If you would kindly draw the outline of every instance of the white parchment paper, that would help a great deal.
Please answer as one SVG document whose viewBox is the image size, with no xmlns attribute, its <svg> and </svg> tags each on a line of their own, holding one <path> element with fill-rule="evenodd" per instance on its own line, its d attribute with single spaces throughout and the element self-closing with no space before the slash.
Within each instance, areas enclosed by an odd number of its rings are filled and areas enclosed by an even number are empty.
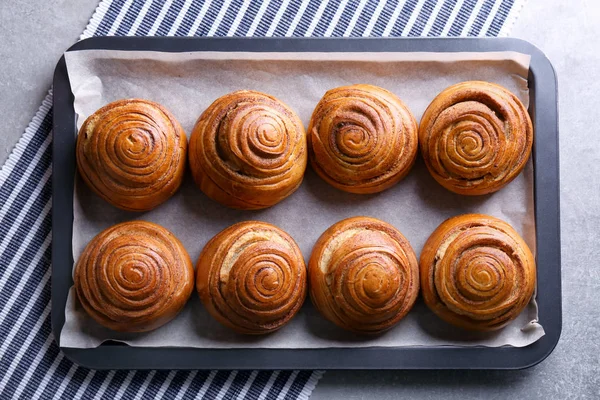
<svg viewBox="0 0 600 400">
<path fill-rule="evenodd" d="M 144 98 L 163 104 L 175 115 L 189 135 L 198 116 L 218 97 L 235 90 L 250 89 L 266 92 L 279 98 L 297 112 L 306 126 L 315 105 L 329 88 L 356 83 L 369 83 L 391 90 L 407 104 L 418 120 L 431 100 L 447 86 L 466 80 L 483 80 L 501 84 L 513 92 L 527 105 L 529 100 L 527 83 L 529 56 L 513 52 L 473 53 L 230 53 L 211 52 L 175 53 L 84 50 L 65 54 L 79 128 L 86 117 L 108 102 L 123 98 Z M 443 220 L 454 215 L 472 212 L 490 214 L 511 223 L 535 253 L 535 238 L 532 163 L 511 184 L 494 194 L 477 197 L 460 196 L 445 190 L 432 179 L 420 158 L 410 174 L 393 188 L 375 195 L 358 195 L 342 192 L 326 184 L 309 167 L 302 185 L 296 193 L 274 207 L 259 211 L 230 210 L 209 199 L 196 188 L 188 174 L 181 190 L 167 202 L 149 213 L 132 213 L 119 210 L 98 198 L 77 178 L 74 199 L 73 256 L 76 261 L 85 246 L 99 231 L 119 222 L 135 219 L 153 221 L 169 229 L 182 241 L 194 262 L 207 241 L 218 232 L 234 223 L 245 220 L 260 220 L 273 223 L 286 231 L 297 241 L 307 261 L 315 241 L 326 228 L 344 218 L 360 215 L 376 217 L 393 224 L 407 237 L 418 255 L 426 239 Z M 381 336 L 366 338 L 343 331 L 321 317 L 308 300 L 297 316 L 281 330 L 263 337 L 251 337 L 235 334 L 212 319 L 195 294 L 175 320 L 153 332 L 130 334 L 113 332 L 98 325 L 83 310 L 71 289 L 67 303 L 66 320 L 60 339 L 63 347 L 90 348 L 110 339 L 122 341 L 134 346 L 174 346 L 216 348 L 307 348 L 434 345 L 489 346 L 527 346 L 545 334 L 537 319 L 537 307 L 534 300 L 519 317 L 503 330 L 491 333 L 473 333 L 454 328 L 441 321 L 419 300 L 413 310 L 395 327 Z"/>
</svg>

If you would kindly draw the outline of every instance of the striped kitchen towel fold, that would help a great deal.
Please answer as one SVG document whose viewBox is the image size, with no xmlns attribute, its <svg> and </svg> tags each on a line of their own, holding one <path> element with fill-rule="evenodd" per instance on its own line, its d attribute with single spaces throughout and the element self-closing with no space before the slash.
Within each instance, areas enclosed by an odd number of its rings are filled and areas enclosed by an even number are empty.
<svg viewBox="0 0 600 400">
<path fill-rule="evenodd" d="M 69 399 L 78 398 L 134 399 L 145 398 L 190 399 L 195 398 L 308 399 L 322 373 L 317 371 L 95 371 L 76 366 L 62 355 L 52 336 L 50 318 L 51 175 L 51 150 L 52 92 L 50 92 L 0 172 L 0 399 L 18 398 Z M 176 36 L 505 36 L 513 23 L 525 0 L 401 0 L 383 1 L 333 0 L 329 1 L 285 0 L 250 1 L 246 0 L 199 1 L 194 0 L 102 0 L 81 38 L 105 35 Z"/>
</svg>

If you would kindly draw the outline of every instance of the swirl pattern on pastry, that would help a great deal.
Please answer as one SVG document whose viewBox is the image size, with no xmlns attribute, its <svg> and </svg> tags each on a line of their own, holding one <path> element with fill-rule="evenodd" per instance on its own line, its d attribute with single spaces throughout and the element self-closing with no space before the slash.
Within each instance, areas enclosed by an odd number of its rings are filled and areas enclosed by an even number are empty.
<svg viewBox="0 0 600 400">
<path fill-rule="evenodd" d="M 277 330 L 290 321 L 301 307 L 306 296 L 306 267 L 301 253 L 295 241 L 285 232 L 271 224 L 255 221 L 248 221 L 236 224 L 224 230 L 211 239 L 203 250 L 199 258 L 197 268 L 197 290 L 204 305 L 211 315 L 221 323 L 240 333 L 249 334 L 264 334 Z"/>
<path fill-rule="evenodd" d="M 533 128 L 527 109 L 515 95 L 499 85 L 478 81 L 468 81 L 449 87 L 439 94 L 428 107 L 422 118 L 419 130 L 419 140 L 422 154 L 428 169 L 437 182 L 449 190 L 464 195 L 479 195 L 495 192 L 510 182 L 523 170 L 531 152 L 533 140 Z"/>
<path fill-rule="evenodd" d="M 422 292 L 427 306 L 444 320 L 456 326 L 471 330 L 488 331 L 502 328 L 519 315 L 533 296 L 536 279 L 536 269 L 533 255 L 524 241 L 510 225 L 494 217 L 478 214 L 467 214 L 448 219 L 437 228 L 427 241 L 421 254 L 420 265 Z"/>
<path fill-rule="evenodd" d="M 416 300 L 419 289 L 419 276 L 417 259 L 409 243 L 399 231 L 389 224 L 373 218 L 363 217 L 354 217 L 339 222 L 330 227 L 318 240 L 313 250 L 309 264 L 309 285 L 311 298 L 314 305 L 326 318 L 345 329 L 364 334 L 376 334 L 391 328 L 407 314 Z"/>
<path fill-rule="evenodd" d="M 362 194 L 380 192 L 399 182 L 409 171 L 415 162 L 418 149 L 417 123 L 407 106 L 394 94 L 380 87 L 363 84 L 335 88 L 327 92 L 317 105 L 312 115 L 308 130 L 308 142 L 311 165 L 320 177 L 336 188 L 349 192 Z"/>
<path fill-rule="evenodd" d="M 128 99 L 113 102 L 103 107 L 87 118 L 80 130 L 77 141 L 77 164 L 80 175 L 89 187 L 101 197 L 118 208 L 131 211 L 147 211 L 164 202 L 176 192 L 182 183 L 186 163 L 187 139 L 182 128 L 173 115 L 160 105 L 150 101 L 138 99 Z"/>
<path fill-rule="evenodd" d="M 88 314 L 101 325 L 117 331 L 132 332 L 150 331 L 163 325 L 175 317 L 184 306 L 192 293 L 194 285 L 194 270 L 189 256 L 178 239 L 166 229 L 153 223 L 142 221 L 132 221 L 115 225 L 103 231 L 89 242 L 76 264 L 74 279 L 76 292 L 81 303 Z"/>
<path fill-rule="evenodd" d="M 269 207 L 279 202 L 294 192 L 301 184 L 307 163 L 306 136 L 302 123 L 297 115 L 281 101 L 272 96 L 254 91 L 243 90 L 228 94 L 219 98 L 201 115 L 194 128 L 190 141 L 190 166 L 196 183 L 207 196 L 229 207 L 243 209 L 259 209 Z"/>
</svg>

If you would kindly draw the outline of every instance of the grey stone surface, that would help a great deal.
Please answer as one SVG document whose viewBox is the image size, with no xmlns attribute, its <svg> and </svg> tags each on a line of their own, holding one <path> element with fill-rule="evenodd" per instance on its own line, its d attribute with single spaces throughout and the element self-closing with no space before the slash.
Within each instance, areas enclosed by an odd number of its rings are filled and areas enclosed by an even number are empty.
<svg viewBox="0 0 600 400">
<path fill-rule="evenodd" d="M 596 0 L 564 1 L 560 0 L 528 0 L 510 35 L 528 40 L 543 50 L 554 64 L 559 78 L 561 147 L 561 202 L 563 281 L 563 331 L 561 340 L 553 354 L 539 366 L 523 371 L 328 371 L 313 393 L 312 399 L 389 399 L 408 398 L 447 399 L 544 398 L 551 399 L 600 398 L 600 268 L 597 264 L 600 253 L 600 138 L 598 131 L 598 103 L 600 98 L 600 3 Z M 0 1 L 0 110 L 3 120 L 0 126 L 0 159 L 2 163 L 24 130 L 50 86 L 53 68 L 61 53 L 75 41 L 83 30 L 98 0 L 46 0 L 43 8 L 37 0 Z"/>
<path fill-rule="evenodd" d="M 3 164 L 39 107 L 51 86 L 54 68 L 62 53 L 80 37 L 99 0 L 21 0 L 17 1 L 7 0 L 0 0 L 0 114 L 2 118 L 0 125 L 0 165 Z"/>
</svg>

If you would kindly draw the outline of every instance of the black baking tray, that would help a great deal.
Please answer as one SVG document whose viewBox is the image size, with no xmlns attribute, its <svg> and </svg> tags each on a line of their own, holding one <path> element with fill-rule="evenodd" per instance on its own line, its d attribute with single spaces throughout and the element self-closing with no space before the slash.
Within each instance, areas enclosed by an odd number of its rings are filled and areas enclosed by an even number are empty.
<svg viewBox="0 0 600 400">
<path fill-rule="evenodd" d="M 224 51 L 271 52 L 452 52 L 515 51 L 531 55 L 529 76 L 530 100 L 529 110 L 535 129 L 535 138 L 533 146 L 536 237 L 538 276 L 537 299 L 540 319 L 546 334 L 537 342 L 522 348 L 506 346 L 497 348 L 440 346 L 303 349 L 218 349 L 133 347 L 116 343 L 108 343 L 92 349 L 61 348 L 65 355 L 77 364 L 95 369 L 518 369 L 532 366 L 544 360 L 553 350 L 559 339 L 562 325 L 559 196 L 559 172 L 557 86 L 555 72 L 550 62 L 540 50 L 526 41 L 504 38 L 457 38 L 453 39 L 409 38 L 308 39 L 302 38 L 187 38 L 95 37 L 78 42 L 68 50 L 101 49 L 174 52 Z M 76 165 L 75 157 L 76 123 L 72 94 L 63 57 L 57 65 L 54 76 L 53 165 L 52 327 L 55 338 L 60 343 L 60 334 L 65 321 L 65 307 L 68 291 L 72 284 L 72 267 L 73 195 Z"/>
</svg>

